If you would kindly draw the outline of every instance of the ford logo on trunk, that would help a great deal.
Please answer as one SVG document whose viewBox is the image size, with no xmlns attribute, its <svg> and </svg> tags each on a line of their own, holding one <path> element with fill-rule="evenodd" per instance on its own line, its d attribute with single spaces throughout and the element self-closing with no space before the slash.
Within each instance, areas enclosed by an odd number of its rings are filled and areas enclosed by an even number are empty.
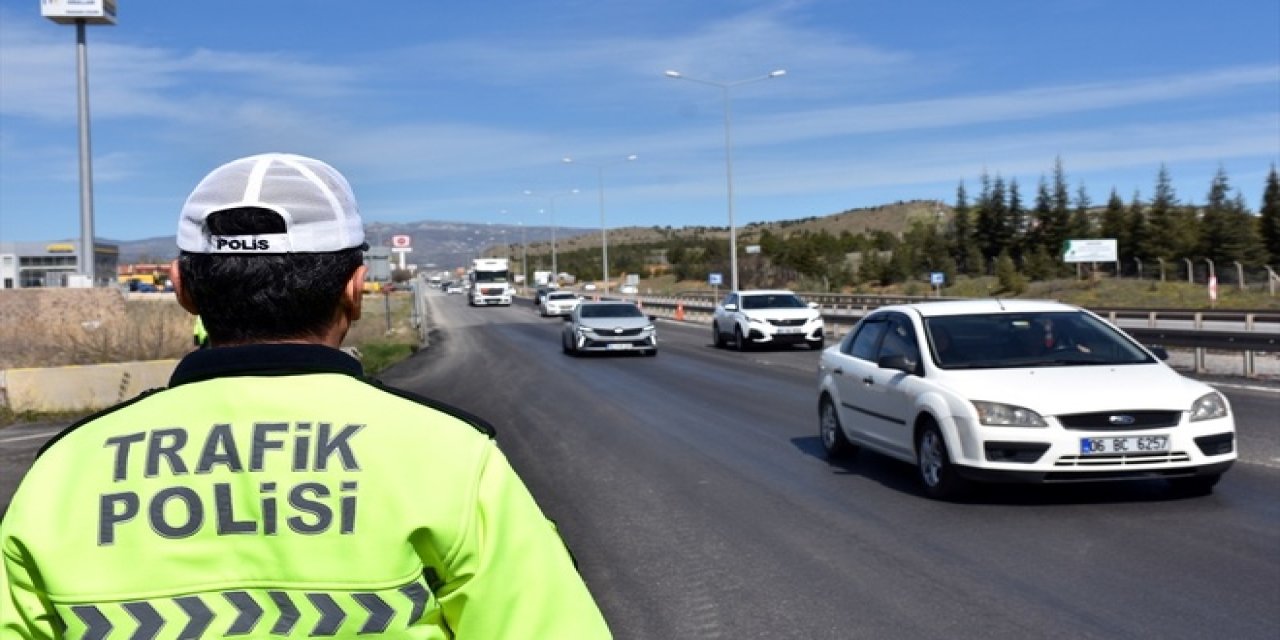
<svg viewBox="0 0 1280 640">
<path fill-rule="evenodd" d="M 1113 425 L 1122 426 L 1135 424 L 1136 420 L 1132 415 L 1113 415 L 1109 417 L 1109 423 Z"/>
</svg>

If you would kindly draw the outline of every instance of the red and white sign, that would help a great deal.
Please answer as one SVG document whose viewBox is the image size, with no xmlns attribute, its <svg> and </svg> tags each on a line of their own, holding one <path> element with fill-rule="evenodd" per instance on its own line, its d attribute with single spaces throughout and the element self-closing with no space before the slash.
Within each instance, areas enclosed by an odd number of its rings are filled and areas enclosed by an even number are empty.
<svg viewBox="0 0 1280 640">
<path fill-rule="evenodd" d="M 1210 301 L 1216 301 L 1218 298 L 1218 284 L 1216 276 L 1210 276 L 1208 280 L 1208 293 Z"/>
<path fill-rule="evenodd" d="M 411 237 L 408 235 L 394 235 L 392 238 L 392 247 L 397 248 L 407 248 L 411 246 Z"/>
</svg>

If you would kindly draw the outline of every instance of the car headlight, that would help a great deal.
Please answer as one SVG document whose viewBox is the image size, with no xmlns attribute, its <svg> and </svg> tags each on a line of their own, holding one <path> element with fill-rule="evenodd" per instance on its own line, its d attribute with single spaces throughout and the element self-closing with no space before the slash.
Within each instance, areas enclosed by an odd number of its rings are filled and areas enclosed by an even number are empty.
<svg viewBox="0 0 1280 640">
<path fill-rule="evenodd" d="M 1211 392 L 1197 399 L 1193 404 L 1190 411 L 1190 421 L 1193 422 L 1226 417 L 1229 413 L 1225 399 L 1217 392 Z"/>
<path fill-rule="evenodd" d="M 643 329 L 644 332 L 652 332 L 655 330 L 655 326 L 652 324 L 648 324 L 650 325 L 646 325 Z"/>
<path fill-rule="evenodd" d="M 971 401 L 978 414 L 979 422 L 984 425 L 995 426 L 1035 427 L 1045 427 L 1048 425 L 1039 414 L 1027 408 L 999 403 L 980 401 Z"/>
</svg>

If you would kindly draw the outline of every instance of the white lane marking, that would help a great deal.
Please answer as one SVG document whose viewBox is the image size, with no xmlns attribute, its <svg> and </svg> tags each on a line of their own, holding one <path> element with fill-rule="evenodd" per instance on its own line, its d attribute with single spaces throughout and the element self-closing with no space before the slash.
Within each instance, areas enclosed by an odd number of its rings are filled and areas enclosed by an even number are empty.
<svg viewBox="0 0 1280 640">
<path fill-rule="evenodd" d="M 0 438 L 0 443 L 6 443 L 39 438 L 50 438 L 56 431 L 55 432 L 39 433 L 28 434 L 19 436 Z"/>
</svg>

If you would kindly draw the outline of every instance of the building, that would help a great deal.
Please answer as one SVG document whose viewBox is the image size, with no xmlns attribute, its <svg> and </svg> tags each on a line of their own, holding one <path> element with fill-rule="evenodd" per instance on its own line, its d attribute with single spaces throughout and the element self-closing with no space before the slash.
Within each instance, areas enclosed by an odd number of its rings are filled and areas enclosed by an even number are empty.
<svg viewBox="0 0 1280 640">
<path fill-rule="evenodd" d="M 82 286 L 88 286 L 83 277 L 75 278 L 83 274 L 79 261 L 78 243 L 61 241 L 48 243 L 32 242 L 0 242 L 0 289 Z M 119 252 L 118 245 L 95 241 L 94 254 L 95 286 L 110 286 L 115 284 Z"/>
</svg>

